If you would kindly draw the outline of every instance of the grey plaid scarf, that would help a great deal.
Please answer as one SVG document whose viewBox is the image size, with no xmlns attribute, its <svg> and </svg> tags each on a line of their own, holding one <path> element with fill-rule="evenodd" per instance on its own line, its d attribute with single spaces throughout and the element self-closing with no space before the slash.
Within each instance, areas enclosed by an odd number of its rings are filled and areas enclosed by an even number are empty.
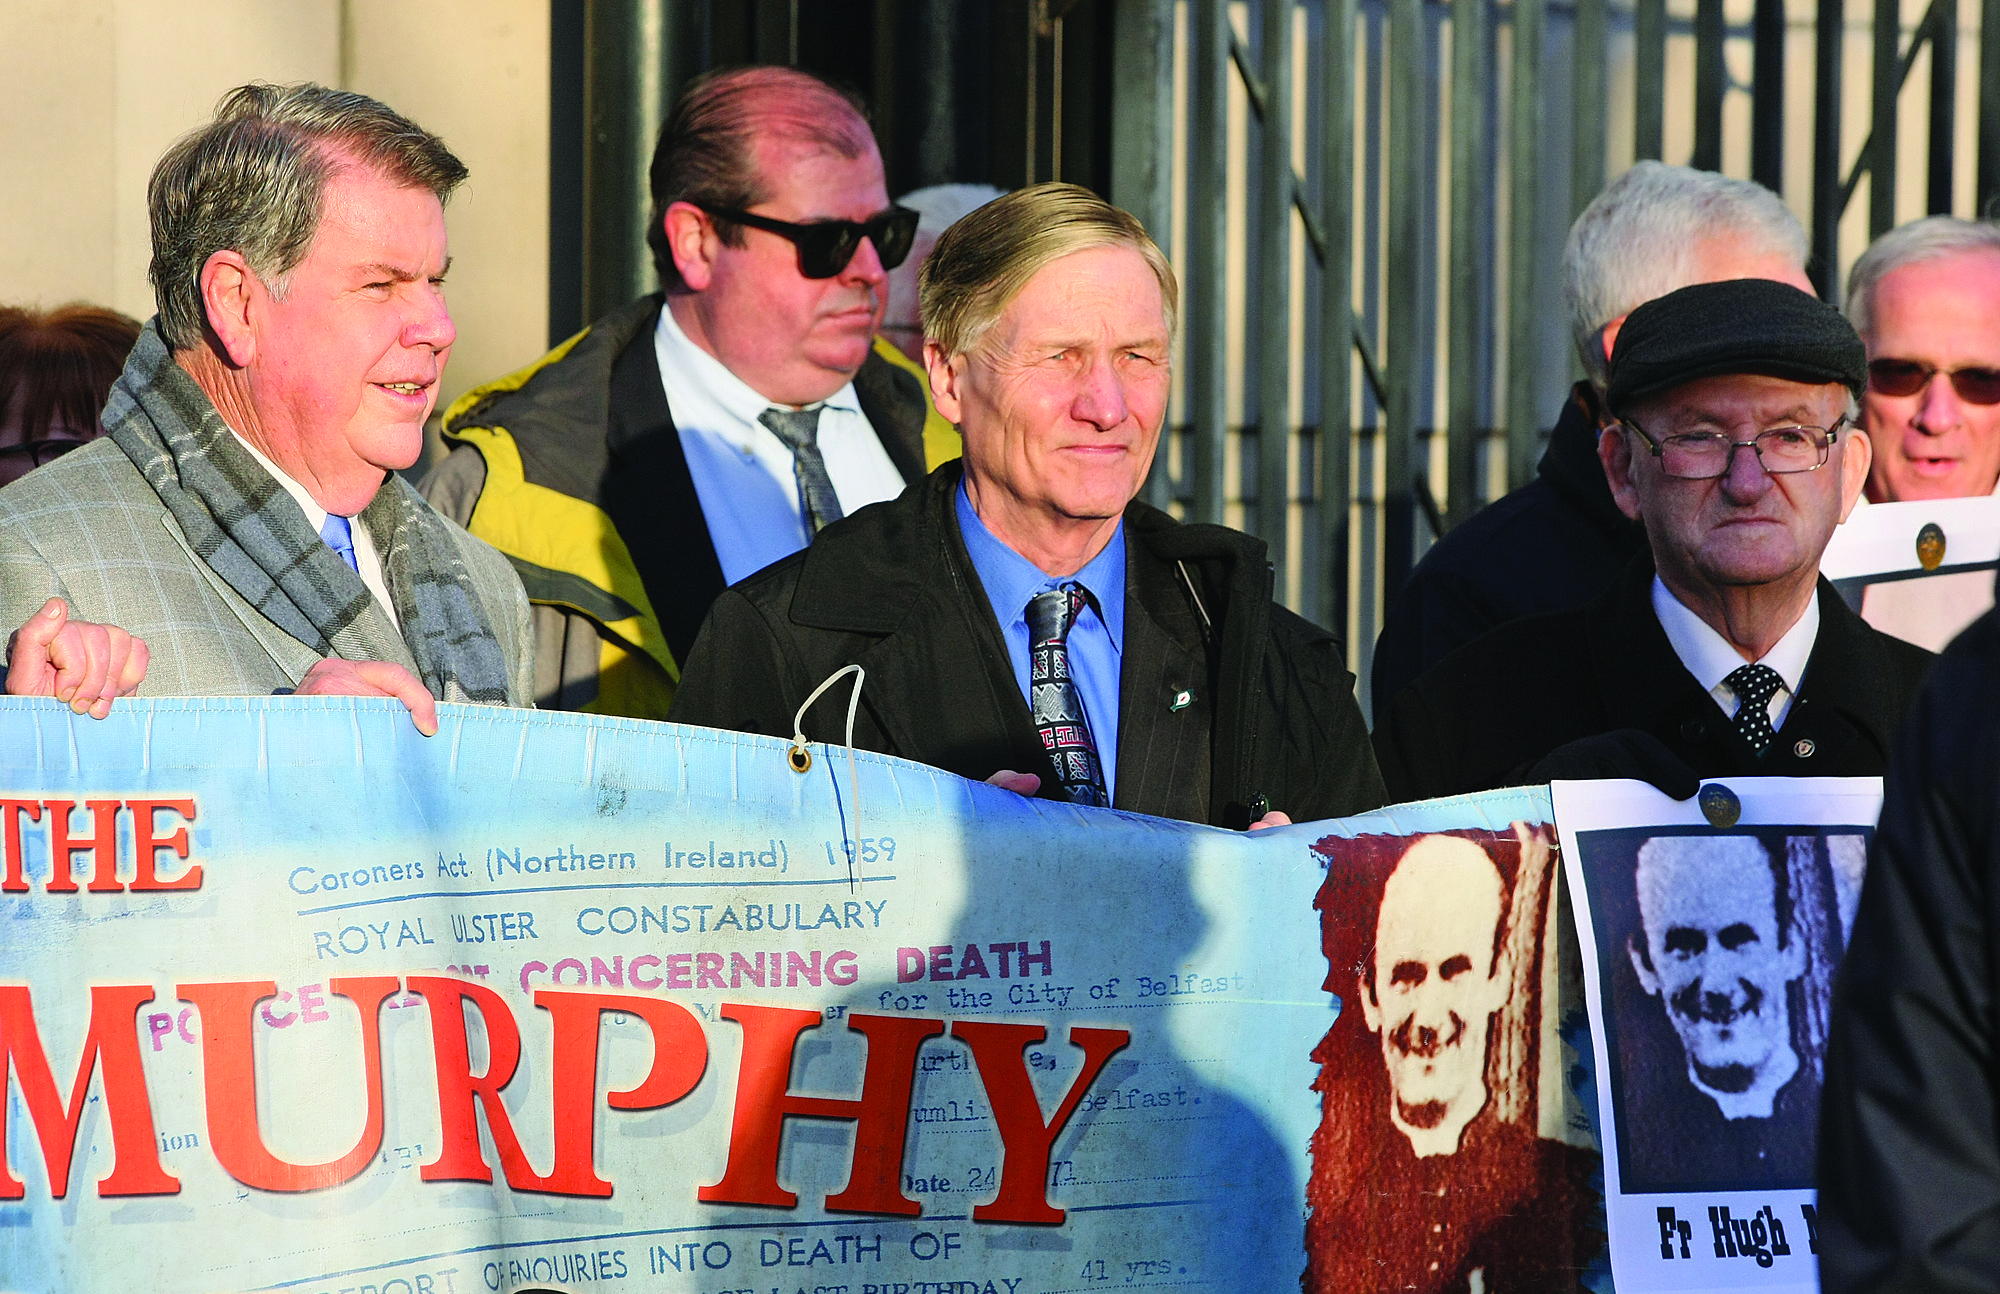
<svg viewBox="0 0 2000 1294">
<path fill-rule="evenodd" d="M 102 425 L 168 507 L 197 554 L 237 593 L 280 629 L 324 655 L 369 659 L 359 624 L 372 596 L 357 574 L 313 532 L 295 501 L 232 435 L 206 395 L 172 357 L 152 322 L 147 324 L 106 402 Z M 359 518 L 375 543 L 406 642 L 426 688 L 441 699 L 506 704 L 508 672 L 498 640 L 486 619 L 447 524 L 399 478 L 391 475 Z"/>
</svg>

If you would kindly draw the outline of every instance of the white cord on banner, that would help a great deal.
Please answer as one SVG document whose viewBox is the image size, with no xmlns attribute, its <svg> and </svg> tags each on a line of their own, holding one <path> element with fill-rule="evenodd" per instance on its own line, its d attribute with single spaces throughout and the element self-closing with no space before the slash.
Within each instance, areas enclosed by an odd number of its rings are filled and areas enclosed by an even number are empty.
<svg viewBox="0 0 2000 1294">
<path fill-rule="evenodd" d="M 865 680 L 865 671 L 859 664 L 849 664 L 836 671 L 815 688 L 795 713 L 794 730 L 789 761 L 796 772 L 804 773 L 811 767 L 811 758 L 803 728 L 803 716 L 827 690 L 849 673 L 855 676 L 846 716 L 845 738 L 850 768 L 851 831 L 844 843 L 851 890 L 857 887 L 855 861 L 861 840 L 858 776 L 853 737 L 859 699 Z"/>
</svg>

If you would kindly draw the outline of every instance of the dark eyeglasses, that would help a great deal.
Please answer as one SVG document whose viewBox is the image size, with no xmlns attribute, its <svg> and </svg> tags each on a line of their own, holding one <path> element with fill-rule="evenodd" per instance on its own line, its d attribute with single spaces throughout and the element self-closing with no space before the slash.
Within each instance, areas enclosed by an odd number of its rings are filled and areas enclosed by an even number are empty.
<svg viewBox="0 0 2000 1294">
<path fill-rule="evenodd" d="M 1669 477 L 1693 480 L 1716 479 L 1728 475 L 1737 449 L 1752 448 L 1765 472 L 1772 475 L 1813 471 L 1827 463 L 1831 444 L 1847 419 L 1844 415 L 1829 428 L 1797 426 L 1771 428 L 1746 441 L 1736 441 L 1718 431 L 1673 435 L 1657 440 L 1631 419 L 1622 419 L 1625 426 L 1642 437 Z"/>
<path fill-rule="evenodd" d="M 865 222 L 830 220 L 799 223 L 781 221 L 735 209 L 702 205 L 701 209 L 710 215 L 778 235 L 796 245 L 801 275 L 812 280 L 836 277 L 847 267 L 864 237 L 873 243 L 883 269 L 895 269 L 908 257 L 921 215 L 917 211 L 893 205 Z"/>
<path fill-rule="evenodd" d="M 1894 359 L 1877 359 L 1868 364 L 1869 386 L 1879 394 L 1894 397 L 1906 397 L 1922 392 L 1934 376 L 1943 373 L 1949 380 L 1958 397 L 1968 403 L 1979 405 L 2000 404 L 2000 368 L 1968 367 L 1952 370 L 1942 370 L 1914 361 Z"/>
</svg>

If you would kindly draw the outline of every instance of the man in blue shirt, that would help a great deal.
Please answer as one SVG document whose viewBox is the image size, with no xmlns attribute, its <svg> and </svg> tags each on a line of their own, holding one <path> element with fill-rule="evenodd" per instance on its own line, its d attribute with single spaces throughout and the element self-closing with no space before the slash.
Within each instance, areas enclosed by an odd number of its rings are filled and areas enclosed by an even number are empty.
<svg viewBox="0 0 2000 1294">
<path fill-rule="evenodd" d="M 648 237 L 664 289 L 614 311 L 528 368 L 467 394 L 445 415 L 444 438 L 456 447 L 423 486 L 433 503 L 512 558 L 534 606 L 538 705 L 662 719 L 689 647 L 711 602 L 724 587 L 803 547 L 832 519 L 895 495 L 925 472 L 928 411 L 916 369 L 876 332 L 887 295 L 887 272 L 910 251 L 918 216 L 888 201 L 882 160 L 867 121 L 851 97 L 797 69 L 750 66 L 698 79 L 681 96 L 663 128 L 650 171 L 654 209 Z"/>
<path fill-rule="evenodd" d="M 1378 805 L 1382 791 L 1336 640 L 1271 601 L 1271 571 L 1260 540 L 1216 526 L 1183 525 L 1135 500 L 1150 467 L 1166 412 L 1177 285 L 1166 260 L 1135 220 L 1074 185 L 1042 185 L 1002 197 L 947 230 L 924 267 L 921 291 L 931 392 L 938 411 L 960 428 L 965 454 L 900 495 L 826 528 L 812 548 L 735 586 L 718 599 L 689 658 L 672 719 L 788 737 L 797 708 L 822 680 L 849 663 L 866 670 L 854 743 L 1050 798 L 1234 826 L 1343 815 Z M 809 733 L 837 737 L 845 695 L 806 714 Z"/>
</svg>

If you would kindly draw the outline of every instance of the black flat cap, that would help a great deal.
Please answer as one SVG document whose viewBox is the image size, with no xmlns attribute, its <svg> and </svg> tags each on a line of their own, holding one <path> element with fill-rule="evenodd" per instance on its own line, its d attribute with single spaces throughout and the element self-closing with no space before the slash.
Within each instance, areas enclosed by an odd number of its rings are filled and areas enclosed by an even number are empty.
<svg viewBox="0 0 2000 1294">
<path fill-rule="evenodd" d="M 1633 309 L 1617 336 L 1609 367 L 1608 404 L 1620 413 L 1632 402 L 1699 378 L 1732 373 L 1757 373 L 1813 384 L 1844 383 L 1858 399 L 1866 383 L 1866 347 L 1844 316 L 1837 310 L 1796 287 L 1770 280 L 1741 279 L 1688 286 Z"/>
</svg>

